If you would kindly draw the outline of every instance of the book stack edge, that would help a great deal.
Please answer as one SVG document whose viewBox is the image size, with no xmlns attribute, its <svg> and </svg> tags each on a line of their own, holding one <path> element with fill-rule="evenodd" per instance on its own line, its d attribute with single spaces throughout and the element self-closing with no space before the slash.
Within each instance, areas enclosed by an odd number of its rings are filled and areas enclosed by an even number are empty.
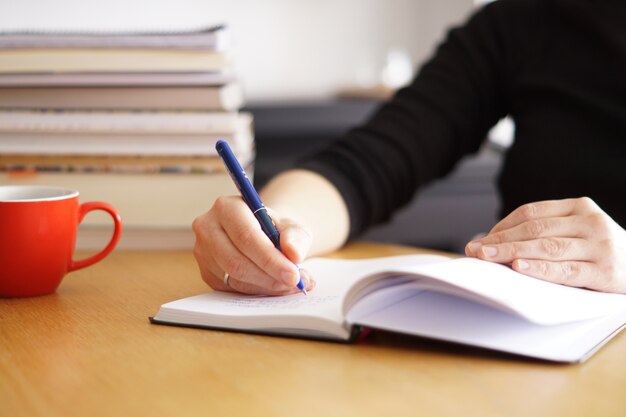
<svg viewBox="0 0 626 417">
<path fill-rule="evenodd" d="M 218 139 L 226 139 L 252 177 L 255 154 L 253 122 L 251 115 L 239 111 L 244 102 L 243 89 L 233 70 L 226 25 L 184 31 L 124 32 L 42 32 L 34 31 L 0 32 L 0 185 L 51 185 L 78 189 L 81 201 L 105 201 L 116 207 L 122 216 L 124 232 L 118 247 L 124 249 L 188 249 L 193 245 L 192 220 L 207 210 L 219 195 L 237 193 L 213 146 Z M 111 232 L 109 216 L 95 212 L 86 217 L 80 227 L 77 249 L 99 249 L 107 242 Z"/>
</svg>

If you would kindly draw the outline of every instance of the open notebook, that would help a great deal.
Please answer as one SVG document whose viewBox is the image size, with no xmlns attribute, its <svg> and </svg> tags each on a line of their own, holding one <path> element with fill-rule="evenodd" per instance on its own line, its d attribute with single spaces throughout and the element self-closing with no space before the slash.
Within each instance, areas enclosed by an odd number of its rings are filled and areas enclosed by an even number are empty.
<svg viewBox="0 0 626 417">
<path fill-rule="evenodd" d="M 163 304 L 151 321 L 155 323 L 225 329 L 238 331 L 348 341 L 363 327 L 379 329 L 443 340 L 553 361 L 566 362 L 582 362 L 622 329 L 626 321 L 626 295 L 610 294 L 558 285 L 524 276 L 505 266 L 468 258 L 453 259 L 429 255 L 409 255 L 362 260 L 310 259 L 302 265 L 317 280 L 317 287 L 307 296 L 300 294 L 277 297 L 251 296 L 219 292 L 211 292 Z"/>
</svg>

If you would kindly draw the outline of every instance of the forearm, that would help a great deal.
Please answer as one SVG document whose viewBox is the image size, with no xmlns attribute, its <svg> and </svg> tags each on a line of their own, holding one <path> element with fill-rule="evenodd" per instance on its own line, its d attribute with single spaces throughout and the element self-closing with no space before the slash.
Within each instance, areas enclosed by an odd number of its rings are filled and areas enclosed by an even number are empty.
<svg viewBox="0 0 626 417">
<path fill-rule="evenodd" d="M 339 248 L 346 242 L 349 234 L 350 223 L 348 209 L 341 195 L 334 185 L 321 175 L 308 170 L 289 170 L 275 177 L 261 190 L 261 196 L 266 205 L 281 216 L 295 221 L 301 224 L 311 233 L 312 243 L 309 255 L 317 255 L 329 252 Z"/>
</svg>

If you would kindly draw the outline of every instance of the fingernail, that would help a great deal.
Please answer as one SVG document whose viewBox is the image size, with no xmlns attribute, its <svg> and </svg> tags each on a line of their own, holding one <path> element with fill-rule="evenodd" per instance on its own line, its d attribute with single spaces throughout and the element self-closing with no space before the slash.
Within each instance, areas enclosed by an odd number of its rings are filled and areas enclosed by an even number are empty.
<svg viewBox="0 0 626 417">
<path fill-rule="evenodd" d="M 299 280 L 299 275 L 294 273 L 293 271 L 283 271 L 281 274 L 281 279 L 286 285 L 290 285 L 291 286 L 296 285 L 298 280 Z"/>
<path fill-rule="evenodd" d="M 482 245 L 480 242 L 476 241 L 473 241 L 468 244 L 468 246 L 469 250 L 474 254 L 476 254 L 480 249 Z"/>
<path fill-rule="evenodd" d="M 482 251 L 485 256 L 492 257 L 496 255 L 497 255 L 497 250 L 495 247 L 491 246 L 483 246 Z"/>
<path fill-rule="evenodd" d="M 518 269 L 523 270 L 529 269 L 530 266 L 528 262 L 524 260 L 518 260 L 517 263 Z"/>
</svg>

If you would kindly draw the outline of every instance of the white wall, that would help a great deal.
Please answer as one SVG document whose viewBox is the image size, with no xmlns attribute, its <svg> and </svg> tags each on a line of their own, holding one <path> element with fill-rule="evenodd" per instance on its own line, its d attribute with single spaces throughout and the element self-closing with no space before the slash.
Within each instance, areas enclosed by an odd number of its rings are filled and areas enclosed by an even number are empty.
<svg viewBox="0 0 626 417">
<path fill-rule="evenodd" d="M 339 89 L 353 86 L 358 82 L 374 82 L 381 71 L 388 51 L 393 48 L 404 48 L 414 63 L 419 63 L 429 54 L 448 26 L 461 21 L 473 6 L 473 0 L 116 0 L 0 0 L 0 29 L 40 28 L 93 29 L 120 29 L 196 27 L 219 22 L 227 22 L 232 29 L 234 41 L 233 50 L 236 70 L 243 80 L 249 100 L 304 99 L 317 99 L 331 96 Z"/>
</svg>

